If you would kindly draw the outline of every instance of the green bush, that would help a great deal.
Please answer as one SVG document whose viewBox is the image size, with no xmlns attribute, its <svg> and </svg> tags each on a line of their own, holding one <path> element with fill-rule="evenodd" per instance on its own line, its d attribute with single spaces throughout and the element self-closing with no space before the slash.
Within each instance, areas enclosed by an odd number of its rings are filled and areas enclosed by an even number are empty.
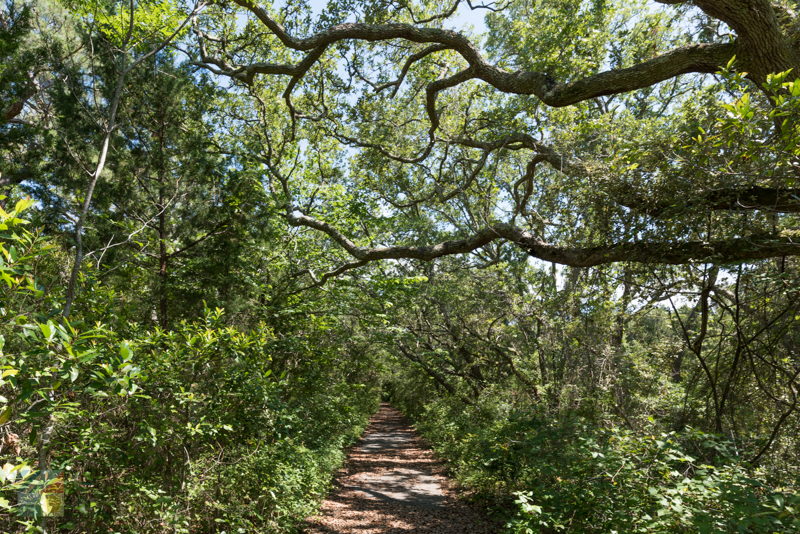
<svg viewBox="0 0 800 534">
<path fill-rule="evenodd" d="M 651 533 L 791 533 L 800 531 L 800 498 L 795 488 L 772 488 L 761 474 L 740 462 L 733 447 L 724 439 L 689 428 L 680 432 L 641 434 L 613 427 L 603 429 L 575 417 L 551 418 L 532 410 L 490 409 L 485 405 L 468 407 L 436 400 L 417 413 L 418 427 L 449 462 L 459 480 L 499 506 L 507 516 L 507 531 L 522 534 L 544 532 Z"/>
<path fill-rule="evenodd" d="M 201 319 L 182 322 L 169 331 L 122 322 L 113 309 L 114 295 L 99 284 L 92 288 L 91 306 L 68 320 L 59 314 L 58 294 L 46 293 L 37 276 L 50 251 L 48 242 L 29 230 L 18 216 L 30 203 L 22 201 L 11 213 L 0 211 L 0 276 L 3 280 L 3 304 L 0 328 L 0 463 L 3 467 L 0 490 L 0 532 L 36 531 L 40 519 L 23 515 L 16 494 L 42 466 L 65 473 L 67 512 L 57 524 L 61 532 L 178 533 L 225 532 L 290 532 L 313 511 L 328 489 L 333 471 L 343 462 L 343 451 L 362 431 L 377 402 L 377 390 L 350 384 L 347 374 L 329 364 L 321 370 L 318 361 L 327 358 L 325 346 L 304 349 L 301 360 L 307 367 L 295 366 L 291 375 L 275 371 L 273 355 L 282 352 L 282 342 L 267 323 L 245 330 L 226 324 L 223 310 L 208 310 Z"/>
</svg>

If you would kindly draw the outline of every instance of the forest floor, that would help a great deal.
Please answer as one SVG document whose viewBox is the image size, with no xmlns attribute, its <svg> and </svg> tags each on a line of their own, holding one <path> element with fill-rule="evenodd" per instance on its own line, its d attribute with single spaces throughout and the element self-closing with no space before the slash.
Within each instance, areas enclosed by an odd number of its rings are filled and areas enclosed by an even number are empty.
<svg viewBox="0 0 800 534">
<path fill-rule="evenodd" d="M 500 531 L 480 511 L 457 498 L 441 464 L 424 444 L 399 412 L 384 403 L 372 419 L 362 439 L 352 450 L 345 466 L 338 474 L 333 493 L 324 501 L 319 515 L 307 519 L 306 534 L 344 534 L 457 533 L 486 534 Z"/>
</svg>

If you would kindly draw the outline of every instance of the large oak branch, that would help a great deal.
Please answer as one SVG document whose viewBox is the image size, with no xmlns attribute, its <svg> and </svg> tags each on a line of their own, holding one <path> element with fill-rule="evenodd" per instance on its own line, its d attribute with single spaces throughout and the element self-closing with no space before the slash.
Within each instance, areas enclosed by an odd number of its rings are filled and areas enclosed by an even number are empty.
<svg viewBox="0 0 800 534">
<path fill-rule="evenodd" d="M 614 198 L 619 204 L 652 216 L 664 217 L 692 210 L 730 210 L 734 211 L 755 210 L 784 213 L 800 213 L 800 189 L 757 186 L 735 187 L 720 189 L 714 189 L 689 195 L 680 199 L 662 199 L 658 200 L 645 197 L 635 197 L 621 193 Z"/>
<path fill-rule="evenodd" d="M 657 241 L 628 242 L 590 247 L 567 247 L 546 243 L 530 233 L 511 224 L 501 223 L 483 229 L 466 238 L 429 245 L 417 246 L 399 245 L 367 248 L 359 246 L 330 224 L 294 211 L 288 215 L 288 222 L 295 226 L 309 227 L 327 234 L 357 260 L 364 262 L 391 259 L 413 259 L 430 261 L 444 256 L 469 253 L 497 240 L 511 242 L 524 249 L 532 256 L 542 260 L 575 267 L 588 267 L 625 261 L 652 264 L 685 264 L 698 262 L 731 263 L 786 256 L 800 256 L 800 239 L 789 235 L 761 234 L 748 237 L 707 242 L 701 241 L 685 241 L 679 242 Z"/>
<path fill-rule="evenodd" d="M 689 210 L 730 210 L 734 211 L 757 210 L 785 213 L 800 213 L 800 188 L 792 188 L 768 187 L 759 185 L 726 187 L 694 192 L 690 194 L 683 194 L 680 198 L 670 197 L 659 198 L 638 194 L 627 185 L 622 184 L 617 187 L 604 189 L 614 202 L 637 212 L 656 217 L 666 217 Z M 591 173 L 581 162 L 565 157 L 552 148 L 535 140 L 532 136 L 525 134 L 512 134 L 493 140 L 481 140 L 463 137 L 452 138 L 450 142 L 457 145 L 480 149 L 486 153 L 503 148 L 512 150 L 527 149 L 534 153 L 534 161 L 546 162 L 557 171 L 570 175 L 588 178 Z"/>
<path fill-rule="evenodd" d="M 290 35 L 286 29 L 269 15 L 267 11 L 247 0 L 233 0 L 239 5 L 251 11 L 287 48 L 307 52 L 323 48 L 342 41 L 351 40 L 375 42 L 399 39 L 422 44 L 437 44 L 457 52 L 469 65 L 470 78 L 482 80 L 503 92 L 536 96 L 550 106 L 566 106 L 599 96 L 623 93 L 646 87 L 685 73 L 714 73 L 726 64 L 734 54 L 735 47 L 733 43 L 698 44 L 679 48 L 631 67 L 607 71 L 572 81 L 556 82 L 545 72 L 527 71 L 509 72 L 487 62 L 474 44 L 461 33 L 441 28 L 420 27 L 399 23 L 382 24 L 350 23 L 338 24 L 308 37 L 300 38 Z"/>
</svg>

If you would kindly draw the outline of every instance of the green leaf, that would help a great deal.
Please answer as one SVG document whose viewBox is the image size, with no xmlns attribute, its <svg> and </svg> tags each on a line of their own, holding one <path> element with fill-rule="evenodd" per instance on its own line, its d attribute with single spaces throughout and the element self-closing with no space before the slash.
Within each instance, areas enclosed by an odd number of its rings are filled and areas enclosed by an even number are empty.
<svg viewBox="0 0 800 534">
<path fill-rule="evenodd" d="M 48 342 L 52 340 L 54 333 L 54 327 L 53 322 L 49 321 L 46 323 L 39 323 L 39 327 L 41 331 L 45 338 Z"/>
<path fill-rule="evenodd" d="M 18 214 L 26 210 L 34 204 L 34 200 L 29 197 L 25 197 L 27 198 L 21 199 L 17 202 L 15 206 L 14 211 Z"/>
</svg>

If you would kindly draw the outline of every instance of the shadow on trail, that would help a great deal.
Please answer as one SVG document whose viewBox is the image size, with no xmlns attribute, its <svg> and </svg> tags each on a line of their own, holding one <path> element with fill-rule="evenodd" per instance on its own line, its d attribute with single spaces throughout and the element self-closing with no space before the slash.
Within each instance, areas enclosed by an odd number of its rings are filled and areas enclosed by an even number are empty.
<svg viewBox="0 0 800 534">
<path fill-rule="evenodd" d="M 345 471 L 339 474 L 334 492 L 323 504 L 320 516 L 308 519 L 306 533 L 311 534 L 382 534 L 414 532 L 446 534 L 451 533 L 472 533 L 479 534 L 497 532 L 495 528 L 475 510 L 454 498 L 448 489 L 446 479 L 442 473 L 442 467 L 434 458 L 431 451 L 423 447 L 418 437 L 398 411 L 383 403 L 380 410 L 373 418 L 362 439 L 350 454 Z"/>
</svg>

